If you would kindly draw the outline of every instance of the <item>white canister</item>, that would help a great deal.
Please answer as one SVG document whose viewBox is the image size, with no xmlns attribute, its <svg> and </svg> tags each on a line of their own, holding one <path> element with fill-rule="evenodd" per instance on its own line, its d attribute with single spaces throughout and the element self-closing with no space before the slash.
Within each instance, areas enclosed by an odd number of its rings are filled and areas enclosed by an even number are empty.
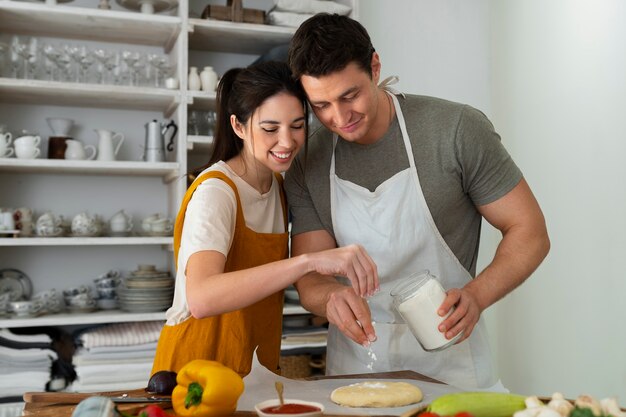
<svg viewBox="0 0 626 417">
<path fill-rule="evenodd" d="M 206 66 L 200 74 L 202 90 L 209 92 L 214 92 L 216 88 L 217 84 L 217 80 L 218 78 L 217 74 L 211 66 Z"/>
<path fill-rule="evenodd" d="M 190 69 L 188 79 L 188 90 L 191 91 L 197 91 L 201 89 L 201 81 L 197 68 L 192 66 Z"/>
<path fill-rule="evenodd" d="M 443 333 L 439 331 L 438 325 L 453 312 L 452 308 L 444 318 L 438 315 L 437 311 L 446 297 L 446 292 L 437 279 L 426 270 L 411 275 L 407 278 L 402 280 L 391 292 L 393 299 L 393 305 L 405 321 L 413 334 L 425 351 L 437 351 L 445 349 L 455 343 L 461 336 L 463 331 L 450 340 L 446 339 Z"/>
</svg>

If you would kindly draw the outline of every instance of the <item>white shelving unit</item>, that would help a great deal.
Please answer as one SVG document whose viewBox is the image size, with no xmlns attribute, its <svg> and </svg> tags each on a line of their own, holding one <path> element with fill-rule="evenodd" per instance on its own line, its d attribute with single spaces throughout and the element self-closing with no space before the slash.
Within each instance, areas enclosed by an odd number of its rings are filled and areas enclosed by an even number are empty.
<svg viewBox="0 0 626 417">
<path fill-rule="evenodd" d="M 81 204 L 75 211 L 112 210 L 133 203 L 145 216 L 159 210 L 174 218 L 186 187 L 185 175 L 189 170 L 188 153 L 208 157 L 213 148 L 213 136 L 187 136 L 186 122 L 189 110 L 215 110 L 216 93 L 185 90 L 190 54 L 217 53 L 260 55 L 275 46 L 287 43 L 296 29 L 290 28 L 188 18 L 189 0 L 180 0 L 177 16 L 144 14 L 123 10 L 100 10 L 85 0 L 55 5 L 6 0 L 0 2 L 0 34 L 57 38 L 64 42 L 92 42 L 157 49 L 168 55 L 177 68 L 181 88 L 174 90 L 160 88 L 63 82 L 0 77 L 0 124 L 23 119 L 43 120 L 49 113 L 66 113 L 80 123 L 80 114 L 101 115 L 105 124 L 116 130 L 121 111 L 137 112 L 143 123 L 155 118 L 175 120 L 179 127 L 174 151 L 168 155 L 167 162 L 151 163 L 136 160 L 102 161 L 74 161 L 39 158 L 34 160 L 0 159 L 0 186 L 0 207 L 32 207 L 38 215 L 46 209 L 52 195 L 58 207 Z M 27 237 L 0 237 L 0 268 L 15 267 L 12 260 L 40 272 L 45 271 L 57 277 L 82 276 L 83 284 L 89 284 L 102 270 L 85 270 L 85 265 L 99 265 L 110 256 L 113 266 L 119 257 L 149 253 L 172 270 L 172 237 L 133 237 Z M 58 314 L 29 318 L 0 318 L 0 327 L 66 326 L 164 319 L 164 313 L 131 313 L 114 310 L 79 314 Z M 31 275 L 35 292 L 53 286 L 60 290 L 73 283 L 70 278 L 56 278 L 52 283 L 35 273 Z M 283 314 L 307 314 L 302 307 L 286 303 Z M 134 140 L 136 148 L 144 142 L 127 136 L 125 146 Z M 86 193 L 93 187 L 102 187 L 103 193 Z M 164 198 L 153 194 L 160 188 Z M 7 187 L 6 183 L 19 183 Z M 67 256 L 68 261 L 58 260 Z M 102 196 L 115 195 L 110 199 Z"/>
</svg>

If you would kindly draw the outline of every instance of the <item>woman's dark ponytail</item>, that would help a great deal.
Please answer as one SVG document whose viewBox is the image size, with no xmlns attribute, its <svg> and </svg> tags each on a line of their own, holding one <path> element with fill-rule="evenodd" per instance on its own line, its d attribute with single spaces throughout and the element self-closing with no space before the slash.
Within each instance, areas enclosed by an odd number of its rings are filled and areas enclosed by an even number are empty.
<svg viewBox="0 0 626 417">
<path fill-rule="evenodd" d="M 215 144 L 213 153 L 209 161 L 208 167 L 221 160 L 226 161 L 239 154 L 243 146 L 243 141 L 236 135 L 231 126 L 230 117 L 231 113 L 228 101 L 232 94 L 235 81 L 238 75 L 243 70 L 240 68 L 234 68 L 227 71 L 221 78 L 216 91 L 217 103 L 217 111 L 216 126 L 214 142 Z"/>
</svg>

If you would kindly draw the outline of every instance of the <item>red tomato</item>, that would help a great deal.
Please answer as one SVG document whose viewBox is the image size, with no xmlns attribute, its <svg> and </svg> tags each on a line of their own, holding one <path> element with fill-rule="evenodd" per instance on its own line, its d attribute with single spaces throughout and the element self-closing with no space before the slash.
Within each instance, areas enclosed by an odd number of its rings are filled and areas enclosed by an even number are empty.
<svg viewBox="0 0 626 417">
<path fill-rule="evenodd" d="M 170 417 L 162 408 L 157 405 L 148 405 L 139 412 L 138 416 L 141 417 Z"/>
<path fill-rule="evenodd" d="M 431 412 L 424 412 L 419 414 L 419 417 L 440 417 L 437 413 Z"/>
</svg>

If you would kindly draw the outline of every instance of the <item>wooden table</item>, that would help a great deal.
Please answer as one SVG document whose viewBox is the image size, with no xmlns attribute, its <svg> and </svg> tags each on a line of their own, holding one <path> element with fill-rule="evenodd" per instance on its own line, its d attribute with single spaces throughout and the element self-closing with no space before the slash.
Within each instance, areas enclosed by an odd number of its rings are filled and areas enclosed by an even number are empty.
<svg viewBox="0 0 626 417">
<path fill-rule="evenodd" d="M 27 394 L 24 397 L 25 405 L 23 416 L 38 417 L 70 417 L 77 404 L 66 404 L 42 402 L 32 402 Z M 329 376 L 322 376 L 309 378 L 310 380 L 327 379 L 357 379 L 361 378 L 376 379 L 410 379 L 429 382 L 441 383 L 441 382 L 412 371 L 398 371 L 394 372 Z M 119 396 L 125 394 L 132 397 L 146 396 L 144 389 L 135 389 L 137 390 L 115 391 L 96 393 L 90 395 Z M 145 407 L 149 403 L 117 403 L 117 408 L 121 411 L 132 414 L 137 414 L 139 410 Z M 236 411 L 232 417 L 249 417 L 256 416 L 256 413 L 252 411 Z M 171 414 L 174 414 L 167 403 L 160 403 L 159 405 Z M 77 400 L 86 394 L 76 394 Z M 324 415 L 328 417 L 341 417 L 328 414 Z"/>
</svg>

